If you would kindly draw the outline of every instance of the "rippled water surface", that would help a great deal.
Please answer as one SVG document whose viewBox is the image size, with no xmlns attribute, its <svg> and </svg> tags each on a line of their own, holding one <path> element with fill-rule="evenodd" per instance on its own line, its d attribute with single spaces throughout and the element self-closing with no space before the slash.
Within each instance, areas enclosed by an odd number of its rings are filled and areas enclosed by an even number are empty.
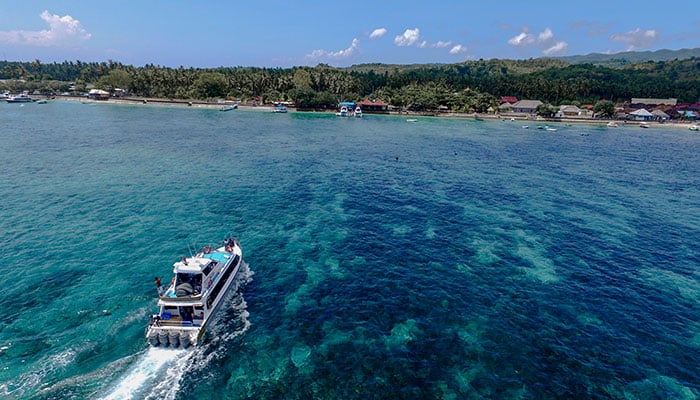
<svg viewBox="0 0 700 400">
<path fill-rule="evenodd" d="M 211 110 L 55 102 L 47 104 L 0 104 L 0 239 L 3 265 L 0 277 L 0 396 L 13 399 L 105 398 L 240 399 L 244 398 L 333 399 L 351 398 L 536 399 L 558 398 L 695 399 L 700 393 L 700 135 L 686 130 L 559 126 L 558 132 L 522 128 L 517 122 L 429 119 L 407 124 L 404 118 L 368 115 L 362 119 L 295 113 L 281 114 L 242 110 L 225 113 Z M 231 293 L 208 342 L 193 350 L 149 349 L 143 337 L 149 314 L 155 310 L 154 276 L 168 276 L 172 263 L 193 249 L 231 235 L 239 236 L 250 270 L 239 276 L 239 290 Z"/>
</svg>

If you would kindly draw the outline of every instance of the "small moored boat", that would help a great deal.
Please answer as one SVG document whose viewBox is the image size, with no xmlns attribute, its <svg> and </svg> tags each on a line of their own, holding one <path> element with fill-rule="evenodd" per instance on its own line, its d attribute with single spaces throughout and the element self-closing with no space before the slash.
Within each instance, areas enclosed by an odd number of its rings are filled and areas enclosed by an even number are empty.
<svg viewBox="0 0 700 400">
<path fill-rule="evenodd" d="M 274 109 L 271 111 L 274 113 L 287 113 L 287 107 L 283 105 L 276 105 Z"/>
<path fill-rule="evenodd" d="M 146 337 L 149 343 L 154 346 L 186 347 L 199 344 L 215 313 L 235 279 L 240 269 L 245 263 L 242 258 L 242 251 L 237 239 L 226 239 L 222 247 L 213 249 L 209 246 L 203 247 L 199 253 L 191 257 L 184 257 L 173 265 L 173 277 L 169 286 L 161 292 L 158 300 L 159 312 L 151 316 L 149 325 L 146 331 Z"/>
<path fill-rule="evenodd" d="M 696 125 L 691 125 L 689 128 L 689 130 L 694 131 L 700 131 L 700 126 Z"/>
<path fill-rule="evenodd" d="M 349 116 L 348 115 L 348 110 L 347 106 L 342 106 L 339 111 L 340 112 L 336 112 L 336 116 L 345 117 Z"/>
<path fill-rule="evenodd" d="M 616 123 L 617 122 L 611 121 L 607 123 L 607 127 L 618 127 L 618 124 Z"/>
<path fill-rule="evenodd" d="M 363 115 L 361 108 L 358 106 L 357 106 L 354 111 L 354 116 L 362 119 Z"/>
<path fill-rule="evenodd" d="M 234 110 L 238 108 L 238 104 L 233 104 L 228 106 L 219 109 L 219 111 L 229 111 Z"/>
<path fill-rule="evenodd" d="M 24 103 L 31 102 L 33 101 L 31 97 L 29 97 L 26 93 L 22 93 L 17 95 L 8 97 L 5 102 L 12 103 Z"/>
</svg>

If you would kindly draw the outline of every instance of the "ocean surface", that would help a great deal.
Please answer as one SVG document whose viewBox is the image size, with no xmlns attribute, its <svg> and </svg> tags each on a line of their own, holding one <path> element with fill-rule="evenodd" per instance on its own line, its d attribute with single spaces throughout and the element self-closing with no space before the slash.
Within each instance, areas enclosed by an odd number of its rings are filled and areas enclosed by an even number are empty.
<svg viewBox="0 0 700 400">
<path fill-rule="evenodd" d="M 15 399 L 698 399 L 700 388 L 700 135 L 683 129 L 557 125 L 557 132 L 521 128 L 522 122 L 421 118 L 410 124 L 404 117 L 367 115 L 362 119 L 313 114 L 133 106 L 56 101 L 48 104 L 0 104 L 0 240 L 2 254 L 0 274 L 0 398 Z M 156 311 L 155 275 L 168 282 L 173 262 L 204 245 L 220 243 L 228 235 L 239 237 L 249 269 L 242 272 L 205 344 L 189 351 L 149 348 L 144 337 L 149 315 Z"/>
</svg>

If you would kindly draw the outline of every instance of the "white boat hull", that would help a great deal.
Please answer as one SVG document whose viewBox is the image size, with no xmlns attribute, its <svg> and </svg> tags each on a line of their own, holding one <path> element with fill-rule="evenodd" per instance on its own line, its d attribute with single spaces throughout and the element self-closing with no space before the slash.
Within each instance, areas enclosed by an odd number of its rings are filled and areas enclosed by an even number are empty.
<svg viewBox="0 0 700 400">
<path fill-rule="evenodd" d="M 207 246 L 203 252 L 198 255 L 174 264 L 175 276 L 172 283 L 159 299 L 160 312 L 151 316 L 151 322 L 146 331 L 146 337 L 149 343 L 154 346 L 187 347 L 200 343 L 210 322 L 223 302 L 241 267 L 244 263 L 240 247 L 237 242 L 231 240 L 231 244 L 213 251 Z M 188 285 L 193 291 L 178 290 L 184 285 Z"/>
</svg>

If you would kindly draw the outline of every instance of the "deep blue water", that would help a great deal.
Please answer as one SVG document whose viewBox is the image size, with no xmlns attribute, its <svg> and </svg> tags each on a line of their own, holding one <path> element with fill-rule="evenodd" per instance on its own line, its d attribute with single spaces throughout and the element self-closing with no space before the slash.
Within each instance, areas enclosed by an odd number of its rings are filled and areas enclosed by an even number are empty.
<svg viewBox="0 0 700 400">
<path fill-rule="evenodd" d="M 14 399 L 133 398 L 444 399 L 697 399 L 700 387 L 700 135 L 686 130 L 560 126 L 557 132 L 521 128 L 520 123 L 423 118 L 408 124 L 404 118 L 368 115 L 364 120 L 298 113 L 280 114 L 242 110 L 225 113 L 212 110 L 56 102 L 47 104 L 0 104 L 0 240 L 3 266 L 0 276 L 0 396 Z M 231 233 L 239 238 L 251 270 L 242 275 L 207 343 L 193 351 L 149 349 L 143 337 L 149 314 L 155 310 L 154 276 L 169 276 L 172 263 L 202 245 L 215 243 Z"/>
</svg>

